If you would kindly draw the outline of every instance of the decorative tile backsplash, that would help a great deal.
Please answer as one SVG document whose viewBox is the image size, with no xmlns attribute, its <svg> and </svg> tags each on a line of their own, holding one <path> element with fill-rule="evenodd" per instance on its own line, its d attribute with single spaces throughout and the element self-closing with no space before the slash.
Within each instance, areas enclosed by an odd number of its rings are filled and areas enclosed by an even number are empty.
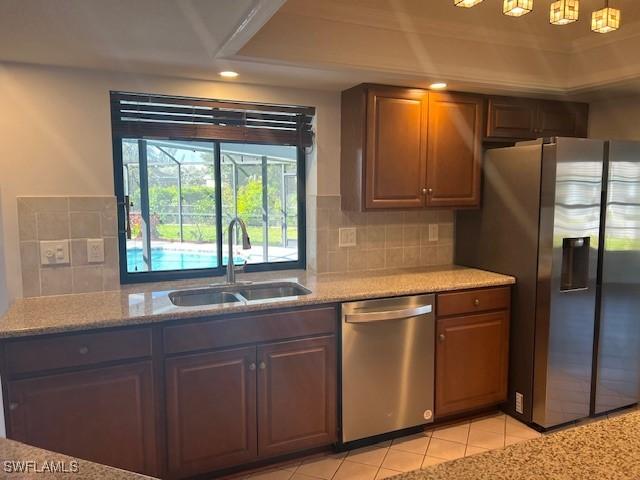
<svg viewBox="0 0 640 480">
<path fill-rule="evenodd" d="M 28 297 L 119 289 L 119 276 L 116 197 L 95 196 L 87 197 L 57 197 L 17 197 L 18 216 L 23 288 L 23 296 Z M 70 260 L 68 264 L 60 265 L 41 265 L 40 242 L 47 240 L 68 240 Z M 89 264 L 87 252 L 87 239 L 100 239 L 104 240 L 104 262 Z"/>
<path fill-rule="evenodd" d="M 399 211 L 391 212 L 343 212 L 340 208 L 340 196 L 318 196 L 308 198 L 307 206 L 309 231 L 308 246 L 308 268 L 319 273 L 374 270 L 407 267 L 445 265 L 453 263 L 454 214 L 452 210 Z M 339 247 L 339 228 L 356 228 L 356 247 Z M 429 225 L 437 225 L 438 237 L 436 241 L 429 241 Z"/>
</svg>

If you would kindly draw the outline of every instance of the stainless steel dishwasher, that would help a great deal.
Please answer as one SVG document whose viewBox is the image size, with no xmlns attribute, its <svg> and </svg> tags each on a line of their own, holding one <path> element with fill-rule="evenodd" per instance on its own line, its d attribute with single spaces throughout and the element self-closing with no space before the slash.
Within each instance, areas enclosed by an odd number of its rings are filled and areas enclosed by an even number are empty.
<svg viewBox="0 0 640 480">
<path fill-rule="evenodd" d="M 344 443 L 432 422 L 434 401 L 435 328 L 433 295 L 412 296 L 347 303 L 342 305 L 342 438 Z"/>
</svg>

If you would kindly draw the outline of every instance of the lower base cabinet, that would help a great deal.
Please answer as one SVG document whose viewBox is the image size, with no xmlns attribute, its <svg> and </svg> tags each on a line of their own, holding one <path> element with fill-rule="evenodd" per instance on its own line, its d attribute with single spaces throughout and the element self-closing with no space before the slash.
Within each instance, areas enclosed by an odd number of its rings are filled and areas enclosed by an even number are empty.
<svg viewBox="0 0 640 480">
<path fill-rule="evenodd" d="M 156 445 L 155 412 L 153 396 L 153 381 L 151 361 L 110 367 L 96 368 L 76 372 L 10 381 L 8 385 L 9 423 L 10 438 L 38 447 L 131 471 L 154 475 L 158 472 Z"/>
<path fill-rule="evenodd" d="M 167 359 L 166 364 L 167 431 L 168 435 L 169 476 L 177 478 L 204 473 L 260 459 L 330 444 L 336 440 L 336 385 L 337 377 L 335 335 L 265 344 L 257 346 L 181 356 Z"/>
<path fill-rule="evenodd" d="M 214 470 L 250 461 L 257 456 L 256 427 L 256 347 L 191 355 L 168 359 L 166 365 L 168 460 L 169 471 L 172 477 L 181 477 Z"/>
<path fill-rule="evenodd" d="M 336 440 L 337 406 L 336 339 L 334 335 L 324 337 L 269 344 L 258 347 L 259 372 L 258 377 L 258 452 L 260 456 L 268 457 L 323 445 L 328 445 Z"/>
<path fill-rule="evenodd" d="M 505 401 L 507 396 L 508 353 L 509 343 L 510 305 L 510 290 L 507 286 L 499 288 L 474 290 L 464 292 L 440 294 L 438 298 L 438 313 L 436 333 L 436 402 L 435 411 L 437 418 L 459 414 L 497 405 Z"/>
</svg>

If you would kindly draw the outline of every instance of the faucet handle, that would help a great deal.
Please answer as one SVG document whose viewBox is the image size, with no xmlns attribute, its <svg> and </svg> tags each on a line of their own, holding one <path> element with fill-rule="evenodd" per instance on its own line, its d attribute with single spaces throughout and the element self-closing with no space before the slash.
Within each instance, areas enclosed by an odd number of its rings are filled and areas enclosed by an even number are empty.
<svg viewBox="0 0 640 480">
<path fill-rule="evenodd" d="M 234 269 L 236 272 L 243 273 L 246 271 L 246 267 L 248 263 L 248 262 L 246 259 L 243 264 L 244 265 L 238 266 L 234 266 Z"/>
</svg>

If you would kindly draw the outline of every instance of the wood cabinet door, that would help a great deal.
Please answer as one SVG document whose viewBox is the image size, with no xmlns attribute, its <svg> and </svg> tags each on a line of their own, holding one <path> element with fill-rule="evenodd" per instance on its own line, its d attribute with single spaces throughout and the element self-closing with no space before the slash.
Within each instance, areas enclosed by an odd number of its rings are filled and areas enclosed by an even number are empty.
<svg viewBox="0 0 640 480">
<path fill-rule="evenodd" d="M 538 137 L 537 130 L 538 109 L 536 100 L 508 97 L 490 97 L 488 101 L 487 137 L 492 138 L 519 139 L 532 139 Z"/>
<path fill-rule="evenodd" d="M 10 438 L 38 447 L 111 466 L 155 476 L 158 472 L 157 463 L 155 416 L 152 369 L 150 361 L 133 364 L 93 369 L 84 371 L 13 381 L 8 382 L 9 410 L 9 428 Z"/>
<path fill-rule="evenodd" d="M 479 205 L 482 149 L 482 118 L 484 98 L 476 95 L 449 93 L 431 93 L 429 97 L 427 175 L 427 205 L 435 207 L 466 207 Z"/>
<path fill-rule="evenodd" d="M 551 101 L 540 101 L 537 116 L 537 132 L 540 137 L 558 136 L 573 137 L 587 137 L 588 121 L 588 105 L 579 103 Z"/>
<path fill-rule="evenodd" d="M 427 132 L 428 94 L 425 90 L 387 87 L 373 87 L 368 90 L 367 97 L 365 163 L 364 161 L 365 191 L 364 205 L 366 209 L 414 208 L 424 207 L 425 202 L 423 193 L 425 174 Z"/>
<path fill-rule="evenodd" d="M 258 426 L 259 438 L 258 447 L 260 456 L 272 456 L 330 444 L 336 441 L 337 404 L 336 338 L 332 335 L 324 337 L 299 340 L 270 344 L 258 347 L 259 372 L 258 377 Z"/>
<path fill-rule="evenodd" d="M 509 311 L 500 311 L 491 313 L 437 319 L 436 364 L 436 416 L 441 417 L 499 403 L 506 399 L 507 390 Z"/>
<path fill-rule="evenodd" d="M 171 358 L 166 360 L 166 383 L 168 458 L 169 473 L 173 478 L 199 474 L 250 461 L 257 457 L 256 423 L 256 347 L 245 348 Z"/>
</svg>

